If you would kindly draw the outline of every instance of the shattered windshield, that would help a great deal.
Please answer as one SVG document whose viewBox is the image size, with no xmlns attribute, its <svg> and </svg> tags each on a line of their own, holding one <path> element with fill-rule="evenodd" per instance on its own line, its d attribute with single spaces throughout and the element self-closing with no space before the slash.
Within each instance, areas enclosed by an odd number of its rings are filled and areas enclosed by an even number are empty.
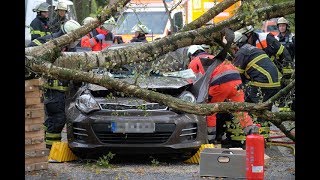
<svg viewBox="0 0 320 180">
<path fill-rule="evenodd" d="M 119 26 L 117 26 L 115 34 L 133 34 L 133 32 L 131 32 L 132 29 L 139 21 L 150 29 L 151 29 L 151 33 L 158 34 L 163 34 L 168 18 L 168 15 L 164 12 L 124 12 L 120 18 L 118 22 Z"/>
</svg>

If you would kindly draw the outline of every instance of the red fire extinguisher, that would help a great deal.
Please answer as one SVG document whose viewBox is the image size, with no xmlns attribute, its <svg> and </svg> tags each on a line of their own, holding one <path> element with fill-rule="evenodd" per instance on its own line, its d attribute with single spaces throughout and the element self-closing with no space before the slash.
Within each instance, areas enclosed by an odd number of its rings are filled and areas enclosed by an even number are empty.
<svg viewBox="0 0 320 180">
<path fill-rule="evenodd" d="M 264 138 L 263 136 L 259 134 L 259 130 L 258 126 L 257 126 L 253 129 L 252 134 L 246 136 L 246 176 L 248 180 L 263 180 L 264 178 Z"/>
</svg>

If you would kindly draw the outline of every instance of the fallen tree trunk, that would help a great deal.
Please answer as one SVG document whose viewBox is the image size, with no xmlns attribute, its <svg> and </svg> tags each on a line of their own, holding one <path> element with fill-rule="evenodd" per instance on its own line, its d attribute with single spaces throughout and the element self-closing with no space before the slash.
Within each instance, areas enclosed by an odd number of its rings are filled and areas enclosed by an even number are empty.
<svg viewBox="0 0 320 180">
<path fill-rule="evenodd" d="M 55 65 L 62 67 L 89 69 L 95 67 L 99 67 L 112 68 L 117 66 L 144 61 L 153 61 L 157 57 L 179 48 L 195 44 L 213 44 L 213 39 L 222 39 L 220 32 L 224 27 L 229 27 L 233 29 L 238 29 L 243 26 L 243 20 L 246 14 L 242 14 L 217 24 L 216 26 L 210 26 L 189 31 L 183 32 L 179 32 L 150 43 L 145 43 L 119 49 L 110 50 L 106 49 L 100 52 L 90 52 L 68 53 L 62 53 L 63 55 L 56 60 Z M 258 9 L 255 11 L 259 14 L 260 20 L 263 20 L 283 16 L 289 14 L 294 13 L 295 7 L 294 1 L 279 4 Z"/>
<path fill-rule="evenodd" d="M 30 63 L 29 65 L 37 72 L 52 76 L 53 78 L 71 80 L 80 81 L 99 85 L 107 88 L 116 90 L 120 92 L 152 102 L 157 102 L 178 110 L 193 114 L 202 115 L 210 115 L 214 113 L 221 112 L 249 111 L 254 114 L 258 116 L 262 116 L 273 122 L 271 118 L 279 120 L 288 120 L 289 116 L 293 122 L 295 118 L 294 113 L 285 113 L 288 115 L 284 115 L 281 113 L 275 113 L 277 114 L 265 110 L 269 107 L 262 103 L 249 103 L 229 102 L 225 102 L 209 104 L 200 104 L 190 103 L 174 97 L 160 93 L 145 89 L 139 87 L 120 80 L 116 80 L 107 76 L 98 75 L 91 72 L 85 72 L 73 69 L 69 69 L 65 68 L 57 67 L 49 63 L 43 62 L 37 63 Z"/>
</svg>

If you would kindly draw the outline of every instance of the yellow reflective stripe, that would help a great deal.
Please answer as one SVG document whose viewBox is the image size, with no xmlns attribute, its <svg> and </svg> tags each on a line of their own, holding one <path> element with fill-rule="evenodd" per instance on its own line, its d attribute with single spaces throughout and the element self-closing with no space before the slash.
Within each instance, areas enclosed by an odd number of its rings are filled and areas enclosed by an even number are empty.
<svg viewBox="0 0 320 180">
<path fill-rule="evenodd" d="M 292 74 L 293 73 L 293 69 L 291 68 L 283 68 L 282 70 L 283 74 Z"/>
<path fill-rule="evenodd" d="M 231 140 L 238 141 L 245 141 L 246 140 L 246 136 L 231 136 Z"/>
<path fill-rule="evenodd" d="M 61 142 L 61 140 L 45 140 L 45 142 L 47 145 L 51 145 L 55 142 Z"/>
<path fill-rule="evenodd" d="M 63 86 L 59 85 L 59 80 L 53 80 L 53 84 L 52 85 L 48 83 L 47 82 L 43 84 L 43 87 L 48 89 L 52 89 L 62 91 L 67 91 L 68 89 L 68 87 L 67 86 Z"/>
<path fill-rule="evenodd" d="M 266 54 L 262 54 L 260 55 L 255 58 L 250 62 L 248 63 L 245 69 L 246 72 L 249 68 L 250 68 L 256 63 L 260 60 L 264 58 L 269 58 Z"/>
<path fill-rule="evenodd" d="M 275 57 L 273 56 L 270 57 L 271 61 L 274 61 Z"/>
<path fill-rule="evenodd" d="M 280 82 L 272 83 L 267 83 L 255 82 L 251 81 L 247 84 L 259 87 L 280 87 Z"/>
<path fill-rule="evenodd" d="M 39 41 L 40 40 L 35 39 L 31 42 L 33 42 L 39 46 L 43 44 Z"/>
<path fill-rule="evenodd" d="M 244 70 L 238 67 L 236 67 L 239 72 L 240 74 L 241 72 L 241 74 L 245 72 Z"/>
<path fill-rule="evenodd" d="M 292 110 L 288 107 L 280 107 L 279 110 L 279 112 L 290 112 Z"/>
<path fill-rule="evenodd" d="M 277 60 L 282 53 L 283 53 L 284 47 L 281 43 L 279 50 L 278 48 L 278 50 L 276 54 L 276 55 Z"/>
<path fill-rule="evenodd" d="M 41 37 L 52 33 L 50 32 L 43 32 L 39 30 L 30 30 L 30 33 L 33 34 L 37 34 L 41 36 Z"/>
<path fill-rule="evenodd" d="M 68 87 L 60 86 L 51 86 L 48 84 L 44 84 L 43 87 L 48 89 L 52 89 L 62 91 L 67 91 L 68 89 Z"/>
<path fill-rule="evenodd" d="M 50 138 L 61 138 L 61 133 L 52 133 L 46 132 L 46 139 L 47 137 Z"/>
<path fill-rule="evenodd" d="M 58 84 L 58 80 L 53 80 L 53 86 L 60 86 Z"/>
<path fill-rule="evenodd" d="M 242 69 L 238 67 L 237 68 L 240 74 L 244 73 L 244 69 Z"/>
<path fill-rule="evenodd" d="M 252 64 L 254 65 L 252 67 L 256 69 L 260 72 L 266 76 L 269 82 L 269 83 L 273 83 L 273 81 L 270 74 L 264 69 L 256 64 Z"/>
</svg>

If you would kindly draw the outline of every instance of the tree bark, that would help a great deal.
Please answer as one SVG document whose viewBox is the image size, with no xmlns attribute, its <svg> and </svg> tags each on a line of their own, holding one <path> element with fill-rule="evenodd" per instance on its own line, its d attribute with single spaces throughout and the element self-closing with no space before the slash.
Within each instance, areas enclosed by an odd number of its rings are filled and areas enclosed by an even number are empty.
<svg viewBox="0 0 320 180">
<path fill-rule="evenodd" d="M 119 9 L 119 7 L 123 7 L 131 0 L 118 0 L 117 2 L 111 5 L 109 5 L 105 6 L 100 15 L 92 22 L 88 24 L 84 25 L 76 30 L 64 35 L 57 38 L 53 39 L 46 43 L 40 46 L 25 48 L 25 54 L 30 56 L 39 57 L 41 61 L 42 60 L 46 60 L 50 62 L 54 62 L 56 58 L 60 55 L 61 51 L 61 47 L 68 45 L 68 44 L 77 40 L 81 38 L 92 30 L 100 25 L 106 20 L 110 17 L 115 15 Z"/>
<path fill-rule="evenodd" d="M 280 120 L 288 120 L 290 116 L 292 122 L 295 118 L 294 113 L 285 113 L 286 115 L 282 113 L 273 113 L 265 109 L 269 108 L 262 103 L 253 103 L 225 102 L 205 104 L 200 104 L 190 103 L 174 97 L 153 91 L 141 88 L 123 81 L 114 79 L 107 76 L 98 75 L 91 72 L 85 72 L 77 70 L 58 67 L 55 66 L 50 63 L 42 62 L 37 62 L 33 63 L 29 63 L 29 65 L 34 71 L 48 75 L 52 76 L 53 78 L 60 79 L 79 81 L 95 84 L 111 89 L 117 90 L 117 91 L 152 102 L 157 102 L 161 104 L 164 104 L 174 109 L 193 114 L 202 115 L 210 115 L 214 113 L 221 112 L 249 111 L 254 114 L 260 117 L 261 116 L 270 121 L 273 122 L 273 119 Z"/>
<path fill-rule="evenodd" d="M 72 65 L 77 58 L 78 64 L 87 64 L 91 68 L 101 66 L 99 67 L 111 68 L 137 62 L 146 61 L 153 61 L 157 57 L 179 48 L 195 44 L 208 44 L 212 45 L 214 39 L 222 39 L 220 32 L 224 27 L 229 27 L 235 30 L 241 28 L 244 24 L 243 20 L 246 14 L 241 14 L 228 19 L 230 20 L 223 21 L 214 26 L 210 26 L 184 32 L 178 32 L 174 34 L 153 42 L 140 44 L 119 49 L 110 50 L 106 49 L 98 53 L 94 52 L 66 53 L 62 53 L 63 55 L 57 59 L 55 65 L 60 66 L 67 64 Z M 289 14 L 294 13 L 295 9 L 295 3 L 290 1 L 290 2 L 283 3 L 258 9 L 255 11 L 259 14 L 260 20 L 263 20 L 283 16 Z M 77 65 L 73 68 L 79 68 Z"/>
</svg>

